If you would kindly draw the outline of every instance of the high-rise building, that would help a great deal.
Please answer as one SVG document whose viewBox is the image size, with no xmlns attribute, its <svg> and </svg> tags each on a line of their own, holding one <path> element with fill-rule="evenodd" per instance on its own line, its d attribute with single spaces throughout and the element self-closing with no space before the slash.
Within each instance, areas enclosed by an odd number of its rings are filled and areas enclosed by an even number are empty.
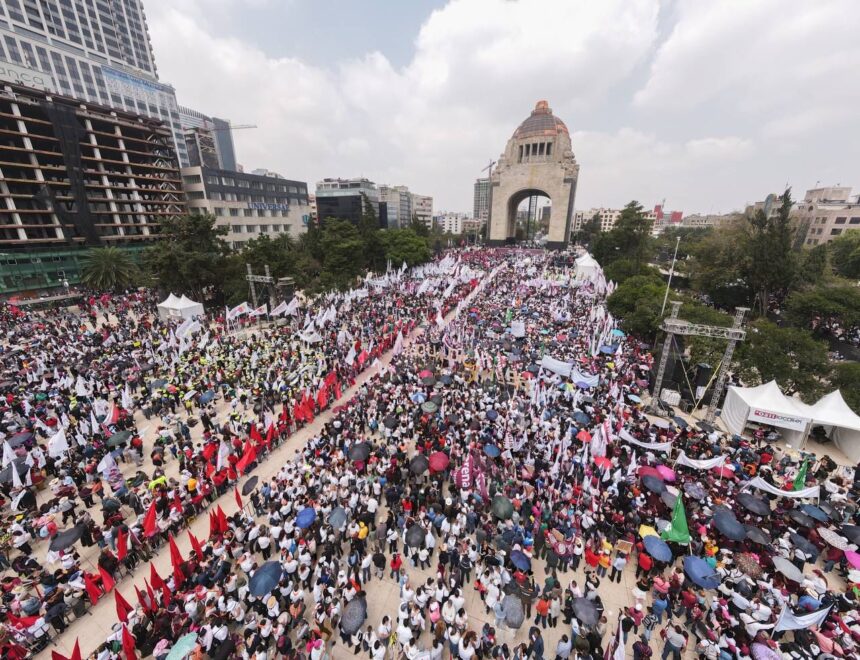
<svg viewBox="0 0 860 660">
<path fill-rule="evenodd" d="M 433 217 L 433 196 L 428 196 L 415 194 L 411 194 L 412 200 L 412 214 L 418 221 L 424 224 L 428 227 L 432 227 Z"/>
<path fill-rule="evenodd" d="M 324 223 L 327 218 L 334 218 L 347 220 L 355 224 L 359 223 L 364 213 L 371 210 L 380 222 L 380 226 L 384 226 L 380 217 L 380 203 L 379 192 L 375 183 L 365 178 L 342 179 L 326 178 L 316 184 L 316 196 L 317 212 L 319 220 Z"/>
<path fill-rule="evenodd" d="M 595 208 L 579 211 L 574 212 L 574 216 L 571 233 L 579 231 L 597 214 L 600 224 L 600 231 L 604 232 L 611 231 L 615 226 L 622 213 L 623 209 Z M 644 214 L 646 219 L 657 222 L 657 212 L 655 207 L 655 211 L 646 211 Z"/>
<path fill-rule="evenodd" d="M 230 122 L 226 120 L 208 116 L 195 110 L 179 106 L 179 116 L 186 144 L 190 166 L 204 166 L 216 169 L 236 171 L 236 158 L 232 132 Z"/>
<path fill-rule="evenodd" d="M 489 178 L 478 178 L 474 184 L 474 193 L 473 218 L 485 223 L 489 217 L 490 199 L 490 182 Z"/>
<path fill-rule="evenodd" d="M 0 79 L 42 89 L 80 100 L 160 120 L 170 128 L 180 164 L 187 165 L 188 159 L 174 88 L 159 81 L 141 0 L 4 0 L 0 5 Z"/>
<path fill-rule="evenodd" d="M 830 242 L 850 230 L 860 231 L 860 198 L 856 197 L 852 199 L 852 188 L 843 186 L 830 186 L 811 189 L 807 191 L 803 200 L 798 202 L 796 208 L 798 227 L 797 233 L 798 243 L 809 247 Z"/>
<path fill-rule="evenodd" d="M 412 204 L 412 196 L 407 186 L 391 186 L 383 184 L 379 186 L 379 202 L 386 204 L 387 228 L 404 228 L 409 226 L 411 222 L 413 213 Z"/>
<path fill-rule="evenodd" d="M 306 182 L 289 180 L 267 170 L 257 170 L 253 174 L 198 166 L 181 169 L 182 177 L 190 213 L 205 213 L 216 216 L 216 226 L 227 226 L 229 230 L 226 240 L 234 248 L 240 248 L 248 240 L 267 235 L 274 238 L 286 232 L 295 237 L 306 231 L 311 215 Z"/>
<path fill-rule="evenodd" d="M 0 209 L 0 292 L 21 291 L 55 286 L 64 281 L 77 284 L 83 247 L 117 245 L 134 248 L 157 236 L 159 219 L 182 216 L 186 210 L 172 134 L 162 122 L 30 88 L 6 83 L 0 87 L 0 160 L 0 195 L 4 202 Z"/>
</svg>

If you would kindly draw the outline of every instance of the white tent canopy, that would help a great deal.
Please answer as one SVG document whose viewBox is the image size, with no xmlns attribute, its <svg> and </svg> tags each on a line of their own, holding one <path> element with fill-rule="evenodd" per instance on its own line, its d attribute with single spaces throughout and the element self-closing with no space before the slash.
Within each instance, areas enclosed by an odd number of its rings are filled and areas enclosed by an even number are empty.
<svg viewBox="0 0 860 660">
<path fill-rule="evenodd" d="M 202 304 L 193 301 L 184 295 L 180 298 L 171 293 L 158 307 L 159 317 L 164 320 L 170 318 L 179 319 L 177 318 L 188 319 L 204 314 L 204 309 Z"/>
<path fill-rule="evenodd" d="M 742 433 L 748 421 L 780 427 L 787 442 L 797 447 L 803 439 L 811 418 L 808 407 L 784 395 L 774 380 L 770 382 L 753 388 L 730 387 L 721 414 L 721 418 L 730 432 L 738 434 Z"/>
<path fill-rule="evenodd" d="M 601 269 L 599 264 L 588 252 L 576 259 L 575 274 L 575 278 L 578 280 L 595 281 L 600 273 Z"/>
<path fill-rule="evenodd" d="M 860 418 L 845 402 L 839 390 L 835 390 L 821 398 L 818 402 L 809 407 L 814 424 L 823 426 L 828 430 L 828 434 L 845 456 L 854 462 L 860 461 Z"/>
</svg>

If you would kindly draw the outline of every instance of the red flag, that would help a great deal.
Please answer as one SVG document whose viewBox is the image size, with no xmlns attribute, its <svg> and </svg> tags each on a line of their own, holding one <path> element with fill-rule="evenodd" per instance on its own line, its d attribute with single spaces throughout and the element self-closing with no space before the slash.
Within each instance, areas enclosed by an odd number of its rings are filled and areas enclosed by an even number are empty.
<svg viewBox="0 0 860 660">
<path fill-rule="evenodd" d="M 229 528 L 226 517 L 226 516 L 219 504 L 216 509 L 216 515 L 218 526 L 219 532 L 223 534 L 227 532 Z"/>
<path fill-rule="evenodd" d="M 150 564 L 151 571 L 150 572 L 150 578 L 153 588 L 162 590 L 162 604 L 166 607 L 171 602 L 171 593 L 163 579 L 157 573 L 153 564 Z"/>
<path fill-rule="evenodd" d="M 204 557 L 203 549 L 198 539 L 193 535 L 189 529 L 188 533 L 192 548 L 197 555 L 200 561 L 202 561 Z"/>
<path fill-rule="evenodd" d="M 326 387 L 322 387 L 319 391 L 317 397 L 317 404 L 321 410 L 325 408 L 328 400 L 328 392 Z"/>
<path fill-rule="evenodd" d="M 117 615 L 120 621 L 127 623 L 129 614 L 133 611 L 133 607 L 125 600 L 118 590 L 114 591 Z"/>
<path fill-rule="evenodd" d="M 267 432 L 266 439 L 265 437 L 265 442 L 267 449 L 271 449 L 271 444 L 274 437 L 275 431 L 275 426 L 274 422 L 269 425 Z"/>
<path fill-rule="evenodd" d="M 99 571 L 101 578 L 103 591 L 106 593 L 110 592 L 115 586 L 115 581 L 107 570 L 100 566 L 99 567 Z"/>
<path fill-rule="evenodd" d="M 174 490 L 174 495 L 172 503 L 171 502 L 170 508 L 176 511 L 181 514 L 184 509 L 182 502 L 180 498 L 178 489 Z"/>
<path fill-rule="evenodd" d="M 326 386 L 330 386 L 334 384 L 337 379 L 337 375 L 335 371 L 330 371 L 327 375 L 324 382 Z"/>
<path fill-rule="evenodd" d="M 52 660 L 82 660 L 82 658 L 79 644 L 79 640 L 76 638 L 75 644 L 72 653 L 72 655 L 68 658 L 55 651 L 52 651 Z"/>
<path fill-rule="evenodd" d="M 126 558 L 128 549 L 127 538 L 126 534 L 123 528 L 119 526 L 117 534 L 117 557 L 120 562 Z"/>
<path fill-rule="evenodd" d="M 216 468 L 214 464 L 210 462 L 209 461 L 206 465 L 205 472 L 207 477 L 211 479 L 216 470 Z"/>
<path fill-rule="evenodd" d="M 206 460 L 206 461 L 210 461 L 216 453 L 219 445 L 215 442 L 210 442 L 203 448 L 202 454 Z"/>
<path fill-rule="evenodd" d="M 86 590 L 92 605 L 96 604 L 101 596 L 101 592 L 90 574 L 85 573 L 84 580 Z"/>
<path fill-rule="evenodd" d="M 336 381 L 334 387 L 334 395 L 335 399 L 340 399 L 342 393 L 341 389 L 341 385 L 339 381 Z"/>
<path fill-rule="evenodd" d="M 40 618 L 36 616 L 30 616 L 18 617 L 9 611 L 6 616 L 7 622 L 14 627 L 19 629 L 28 628 L 33 625 Z"/>
<path fill-rule="evenodd" d="M 134 587 L 136 594 L 137 599 L 139 603 L 143 608 L 145 612 L 150 612 L 150 606 L 148 605 L 146 597 L 141 591 L 135 583 Z"/>
<path fill-rule="evenodd" d="M 172 535 L 169 535 L 169 545 L 175 583 L 175 587 L 178 588 L 185 582 L 185 576 L 182 567 L 183 559 Z"/>
<path fill-rule="evenodd" d="M 149 537 L 154 536 L 158 530 L 156 520 L 157 513 L 155 500 L 153 500 L 148 511 L 147 512 L 143 524 L 144 536 Z"/>
<path fill-rule="evenodd" d="M 219 533 L 219 526 L 218 521 L 216 515 L 214 511 L 209 511 L 209 534 L 210 538 L 215 535 Z"/>
<path fill-rule="evenodd" d="M 249 439 L 246 443 L 244 448 L 244 452 L 241 458 L 236 465 L 236 469 L 239 474 L 244 474 L 256 458 L 256 449 Z"/>
<path fill-rule="evenodd" d="M 154 591 L 148 580 L 144 578 L 147 594 L 150 604 L 150 611 L 155 612 L 157 609 L 157 605 Z"/>
<path fill-rule="evenodd" d="M 234 486 L 234 494 L 237 504 L 237 505 L 240 510 L 244 508 L 240 493 L 238 490 L 238 488 Z"/>
<path fill-rule="evenodd" d="M 310 423 L 314 420 L 313 408 L 313 404 L 306 402 L 303 406 L 303 415 L 306 421 Z"/>
<path fill-rule="evenodd" d="M 263 439 L 259 431 L 256 423 L 252 423 L 250 430 L 249 439 L 253 441 L 256 445 L 262 444 Z"/>
<path fill-rule="evenodd" d="M 126 660 L 137 660 L 137 657 L 135 649 L 135 639 L 126 625 L 123 625 L 122 638 L 122 647 L 126 657 Z"/>
<path fill-rule="evenodd" d="M 367 352 L 363 349 L 359 355 L 358 355 L 357 359 L 360 366 L 363 366 L 364 362 L 367 360 L 368 356 Z"/>
</svg>

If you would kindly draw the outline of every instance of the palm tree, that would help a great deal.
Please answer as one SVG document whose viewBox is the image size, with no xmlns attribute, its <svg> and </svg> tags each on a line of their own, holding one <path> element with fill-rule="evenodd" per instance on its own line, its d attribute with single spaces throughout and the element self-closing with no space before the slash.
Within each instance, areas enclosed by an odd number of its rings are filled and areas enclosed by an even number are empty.
<svg viewBox="0 0 860 660">
<path fill-rule="evenodd" d="M 127 250 L 115 247 L 103 247 L 89 250 L 82 260 L 82 282 L 93 289 L 100 290 L 112 290 L 124 287 L 133 283 L 138 276 L 138 269 Z"/>
</svg>

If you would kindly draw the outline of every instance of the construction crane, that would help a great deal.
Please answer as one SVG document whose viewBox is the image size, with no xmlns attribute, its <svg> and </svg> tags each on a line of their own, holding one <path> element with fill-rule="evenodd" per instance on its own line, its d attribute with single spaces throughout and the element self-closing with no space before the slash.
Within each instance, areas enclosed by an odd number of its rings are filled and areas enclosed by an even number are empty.
<svg viewBox="0 0 860 660">
<path fill-rule="evenodd" d="M 492 170 L 493 166 L 497 163 L 494 161 L 490 160 L 489 165 L 481 170 L 482 172 L 486 171 L 488 172 L 487 176 L 490 177 L 492 174 Z"/>
</svg>

